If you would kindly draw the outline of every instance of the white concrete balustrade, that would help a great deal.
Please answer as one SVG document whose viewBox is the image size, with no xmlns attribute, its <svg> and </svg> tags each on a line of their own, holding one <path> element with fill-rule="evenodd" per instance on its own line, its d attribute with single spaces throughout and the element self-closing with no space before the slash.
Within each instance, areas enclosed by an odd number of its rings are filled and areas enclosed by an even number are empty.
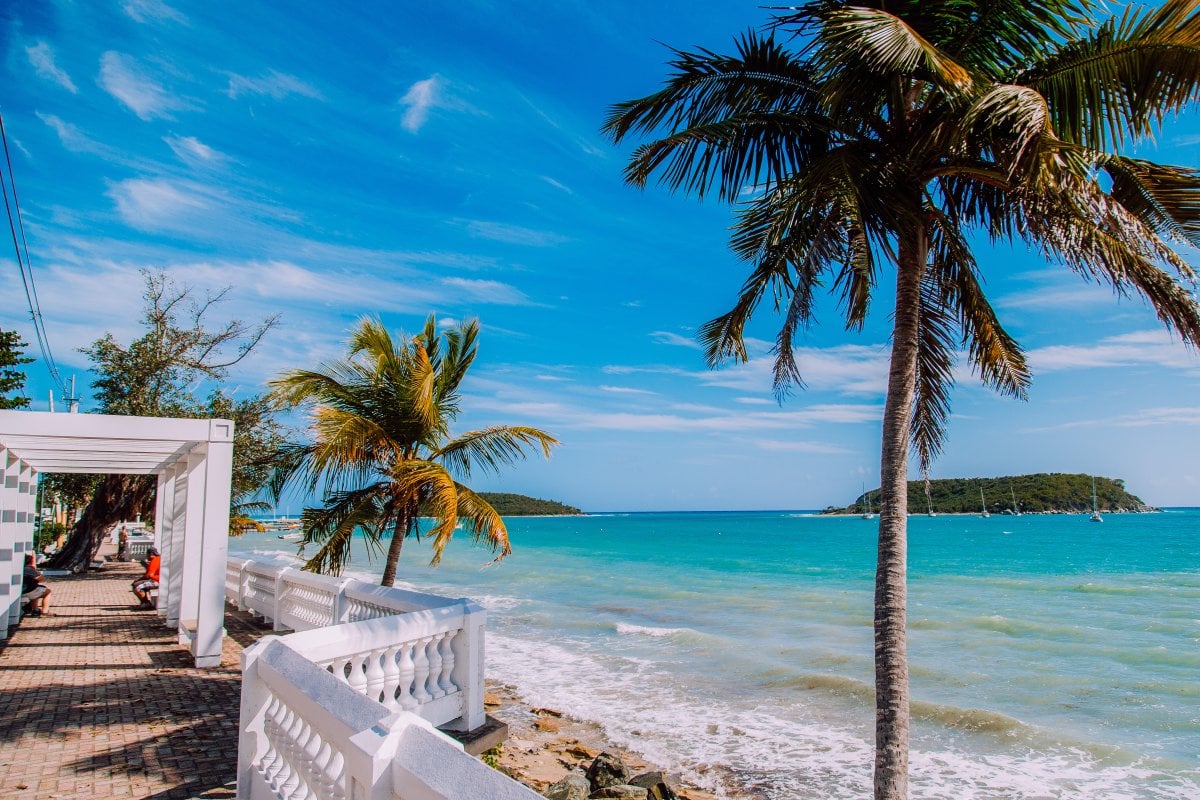
<svg viewBox="0 0 1200 800">
<path fill-rule="evenodd" d="M 296 632 L 263 640 L 244 651 L 238 797 L 303 798 L 535 798 L 539 795 L 465 754 L 460 744 L 432 726 L 469 732 L 484 724 L 483 682 L 484 610 L 473 602 L 312 574 L 277 564 L 230 559 L 226 573 L 226 600 L 274 622 L 276 630 Z"/>
</svg>

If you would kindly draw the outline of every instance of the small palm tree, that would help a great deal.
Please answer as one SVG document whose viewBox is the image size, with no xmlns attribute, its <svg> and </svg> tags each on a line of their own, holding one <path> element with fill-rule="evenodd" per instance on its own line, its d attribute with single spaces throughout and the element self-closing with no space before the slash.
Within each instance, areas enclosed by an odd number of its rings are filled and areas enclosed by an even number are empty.
<svg viewBox="0 0 1200 800">
<path fill-rule="evenodd" d="M 678 51 L 661 91 L 614 107 L 604 129 L 617 141 L 638 133 L 658 136 L 635 150 L 625 173 L 629 182 L 642 187 L 654 176 L 671 189 L 739 204 L 731 245 L 750 267 L 733 307 L 700 330 L 710 364 L 747 357 L 742 331 L 767 297 L 783 317 L 776 344 L 775 385 L 780 394 L 801 382 L 793 342 L 812 321 L 816 293 L 826 286 L 840 299 L 847 328 L 861 328 L 882 271 L 894 275 L 893 343 L 884 410 L 875 613 L 876 705 L 875 797 L 907 796 L 909 706 L 906 637 L 906 521 L 909 448 L 925 469 L 943 445 L 955 356 L 960 348 L 985 383 L 1005 394 L 1024 397 L 1030 376 L 1024 355 L 989 305 L 972 248 L 974 237 L 1023 244 L 1120 294 L 1141 294 L 1163 322 L 1190 344 L 1200 343 L 1200 310 L 1185 286 L 1197 276 L 1176 248 L 1200 246 L 1200 172 L 1129 157 L 1124 146 L 1155 133 L 1164 118 L 1200 98 L 1200 20 L 1196 0 L 1170 0 L 1151 10 L 1129 8 L 1118 18 L 1098 20 L 1093 0 L 813 0 L 792 7 L 767 33 L 747 33 L 733 55 Z"/>
<path fill-rule="evenodd" d="M 379 319 L 363 318 L 352 332 L 347 359 L 324 364 L 317 370 L 292 370 L 270 382 L 275 397 L 286 406 L 310 406 L 312 442 L 283 449 L 271 486 L 277 497 L 289 481 L 303 482 L 309 491 L 324 490 L 324 505 L 302 511 L 303 545 L 318 547 L 304 568 L 319 572 L 340 573 L 350 557 L 350 545 L 356 530 L 365 533 L 369 554 L 381 551 L 384 540 L 390 538 L 381 585 L 393 586 L 404 538 L 419 533 L 419 517 L 431 517 L 432 564 L 436 565 L 460 520 L 475 540 L 484 542 L 503 557 L 512 551 L 504 521 L 490 504 L 454 477 L 468 478 L 474 468 L 494 471 L 525 457 L 527 448 L 538 447 L 547 458 L 557 439 L 534 427 L 496 426 L 451 437 L 450 426 L 459 411 L 459 388 L 477 354 L 478 322 L 472 320 L 450 328 L 439 338 L 435 317 L 429 316 L 421 334 L 394 340 Z"/>
</svg>

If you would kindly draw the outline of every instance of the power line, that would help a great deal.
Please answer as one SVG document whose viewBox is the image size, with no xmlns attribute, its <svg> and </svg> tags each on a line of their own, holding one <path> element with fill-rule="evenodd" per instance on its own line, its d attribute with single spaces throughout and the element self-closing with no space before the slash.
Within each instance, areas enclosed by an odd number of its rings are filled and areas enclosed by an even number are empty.
<svg viewBox="0 0 1200 800">
<path fill-rule="evenodd" d="M 35 331 L 35 337 L 40 351 L 51 377 L 66 398 L 69 394 L 53 357 L 45 329 L 43 316 L 40 309 L 32 267 L 28 252 L 28 246 L 13 173 L 11 160 L 2 113 L 0 113 L 0 140 L 3 144 L 3 150 L 8 172 L 8 185 L 0 178 L 0 191 L 3 197 L 18 266 Z M 9 186 L 12 193 L 12 204 L 9 203 Z"/>
</svg>

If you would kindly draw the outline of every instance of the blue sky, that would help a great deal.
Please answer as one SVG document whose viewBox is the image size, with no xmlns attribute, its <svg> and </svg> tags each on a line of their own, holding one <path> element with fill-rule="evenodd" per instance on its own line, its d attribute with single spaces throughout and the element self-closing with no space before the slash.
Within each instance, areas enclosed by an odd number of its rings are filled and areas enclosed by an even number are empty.
<svg viewBox="0 0 1200 800">
<path fill-rule="evenodd" d="M 620 175 L 631 145 L 611 145 L 598 132 L 609 104 L 652 92 L 665 74 L 666 44 L 728 51 L 734 35 L 768 18 L 753 2 L 618 2 L 397 4 L 290 2 L 236 4 L 145 1 L 10 3 L 3 12 L 3 110 L 47 332 L 63 373 L 89 381 L 78 349 L 108 330 L 124 342 L 138 333 L 142 268 L 160 268 L 198 291 L 233 286 L 222 313 L 250 320 L 280 312 L 283 323 L 232 376 L 240 391 L 255 392 L 277 371 L 336 356 L 354 319 L 376 313 L 394 328 L 414 331 L 430 311 L 447 321 L 479 316 L 483 327 L 481 354 L 467 387 L 461 429 L 497 423 L 538 424 L 563 440 L 553 459 L 475 481 L 478 486 L 560 499 L 590 510 L 808 508 L 847 503 L 878 480 L 878 443 L 888 342 L 888 289 L 881 285 L 870 322 L 860 334 L 843 332 L 833 305 L 824 306 L 799 355 L 808 388 L 778 405 L 770 392 L 770 345 L 777 320 L 761 312 L 748 364 L 709 371 L 693 338 L 697 327 L 728 308 L 745 271 L 726 248 L 727 207 L 624 186 Z M 963 370 L 945 453 L 933 477 L 1068 471 L 1121 477 L 1149 503 L 1200 506 L 1200 359 L 1163 331 L 1141 300 L 1123 299 L 1025 251 L 984 247 L 977 254 L 1000 317 L 1027 349 L 1036 377 L 1028 403 L 993 396 Z M 12 254 L 0 255 L 0 325 L 33 337 Z M 1200 126 L 1186 120 L 1172 123 L 1146 155 L 1172 163 L 1196 165 Z M 44 410 L 50 381 L 41 363 L 28 369 L 36 408 Z"/>
</svg>

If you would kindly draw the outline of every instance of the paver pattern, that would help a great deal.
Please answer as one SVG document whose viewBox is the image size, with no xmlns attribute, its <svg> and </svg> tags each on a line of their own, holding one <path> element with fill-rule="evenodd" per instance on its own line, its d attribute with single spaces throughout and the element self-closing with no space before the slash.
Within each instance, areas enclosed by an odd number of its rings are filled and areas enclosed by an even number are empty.
<svg viewBox="0 0 1200 800">
<path fill-rule="evenodd" d="M 193 668 L 190 656 L 154 611 L 139 611 L 128 584 L 142 572 L 138 564 L 111 563 L 89 575 L 48 579 L 52 616 L 25 619 L 0 646 L 0 798 L 132 797 L 137 798 L 231 798 L 235 793 L 240 685 L 241 649 L 271 631 L 244 614 L 227 612 L 222 665 L 211 669 Z"/>
</svg>

